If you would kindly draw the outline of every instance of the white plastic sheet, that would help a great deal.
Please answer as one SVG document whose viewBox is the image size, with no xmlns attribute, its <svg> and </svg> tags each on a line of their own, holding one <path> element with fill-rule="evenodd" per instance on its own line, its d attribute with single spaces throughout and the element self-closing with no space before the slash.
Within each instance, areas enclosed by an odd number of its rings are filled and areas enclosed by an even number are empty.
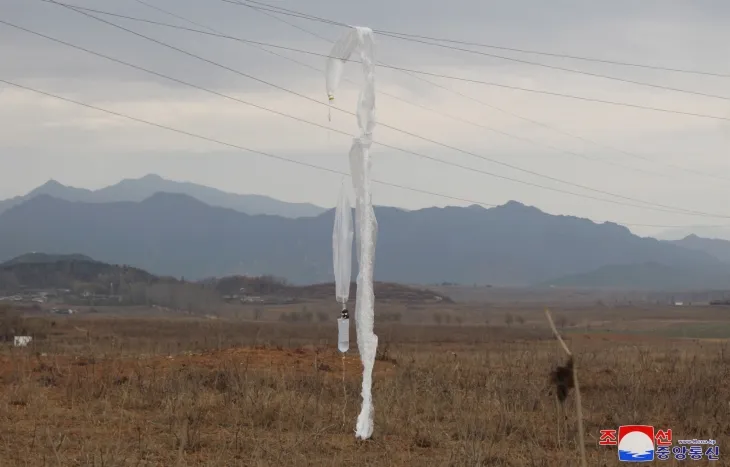
<svg viewBox="0 0 730 467">
<path fill-rule="evenodd" d="M 356 428 L 356 435 L 362 439 L 368 439 L 372 434 L 374 409 L 372 401 L 372 373 L 375 360 L 378 338 L 374 333 L 374 287 L 373 280 L 375 247 L 377 238 L 377 223 L 372 206 L 369 180 L 370 158 L 368 146 L 363 145 L 361 141 L 356 141 L 350 153 L 351 168 L 357 195 L 357 202 L 358 252 L 359 272 L 357 282 L 356 306 L 355 313 L 358 347 L 363 367 L 362 397 L 363 401 L 361 411 L 358 417 Z"/>
<path fill-rule="evenodd" d="M 333 264 L 335 277 L 336 293 L 336 300 L 345 307 L 349 298 L 352 275 L 352 246 L 354 233 L 353 229 L 352 210 L 345 181 L 343 180 L 335 213 L 335 219 L 333 231 Z"/>
<path fill-rule="evenodd" d="M 335 43 L 330 53 L 326 68 L 326 88 L 329 100 L 333 100 L 335 92 L 339 85 L 344 69 L 344 64 L 358 45 L 359 38 L 355 30 L 351 30 Z"/>
<path fill-rule="evenodd" d="M 356 437 L 363 439 L 371 438 L 373 430 L 372 375 L 378 339 L 373 331 L 374 321 L 374 300 L 373 281 L 374 259 L 377 230 L 377 223 L 372 206 L 370 176 L 370 157 L 369 150 L 372 143 L 372 133 L 375 126 L 374 57 L 374 41 L 371 28 L 355 27 L 338 40 L 333 47 L 327 62 L 326 83 L 329 100 L 333 100 L 342 75 L 344 63 L 357 50 L 364 75 L 364 85 L 358 98 L 357 119 L 361 135 L 354 139 L 349 155 L 353 182 L 356 195 L 356 225 L 358 233 L 358 254 L 359 272 L 357 282 L 356 308 L 355 313 L 358 347 L 363 365 L 362 406 L 356 425 Z"/>
</svg>

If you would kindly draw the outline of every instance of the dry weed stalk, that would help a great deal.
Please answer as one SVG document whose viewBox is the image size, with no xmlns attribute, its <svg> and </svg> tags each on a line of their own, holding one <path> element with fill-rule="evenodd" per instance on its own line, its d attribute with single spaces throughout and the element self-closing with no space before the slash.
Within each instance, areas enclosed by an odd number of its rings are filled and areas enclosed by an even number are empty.
<svg viewBox="0 0 730 467">
<path fill-rule="evenodd" d="M 565 367 L 558 367 L 554 374 L 555 378 L 558 383 L 558 396 L 560 399 L 561 391 L 561 384 L 564 391 L 565 397 L 567 397 L 567 392 L 570 386 L 570 373 L 572 373 L 572 382 L 575 389 L 576 397 L 576 411 L 579 434 L 579 443 L 582 467 L 587 467 L 584 438 L 584 432 L 582 412 L 582 407 L 576 367 L 572 353 L 563 340 L 557 330 L 553 321 L 550 311 L 546 307 L 545 313 L 551 328 L 556 338 L 568 357 L 568 362 Z"/>
<path fill-rule="evenodd" d="M 342 419 L 342 426 L 344 430 L 347 420 L 346 414 L 347 402 L 346 376 L 346 368 L 345 353 L 342 353 L 341 357 L 342 365 L 342 384 L 343 396 Z"/>
</svg>

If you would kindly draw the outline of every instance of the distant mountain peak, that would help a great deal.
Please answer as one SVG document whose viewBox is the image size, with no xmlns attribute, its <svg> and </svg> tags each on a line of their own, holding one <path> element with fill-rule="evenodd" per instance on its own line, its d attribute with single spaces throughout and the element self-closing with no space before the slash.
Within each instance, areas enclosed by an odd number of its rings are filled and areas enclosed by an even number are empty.
<svg viewBox="0 0 730 467">
<path fill-rule="evenodd" d="M 290 218 L 315 217 L 327 211 L 325 208 L 304 202 L 285 202 L 265 195 L 228 193 L 222 190 L 186 181 L 177 181 L 164 178 L 158 174 L 150 173 L 138 178 L 126 178 L 113 185 L 95 190 L 66 186 L 52 179 L 25 195 L 6 200 L 0 202 L 0 213 L 31 199 L 43 195 L 49 195 L 59 200 L 92 203 L 131 202 L 141 202 L 160 192 L 184 194 L 210 206 L 226 208 L 250 215 L 262 214 Z"/>
<path fill-rule="evenodd" d="M 45 183 L 31 191 L 31 194 L 46 193 L 50 191 L 55 191 L 59 189 L 63 189 L 67 187 L 54 179 L 49 179 Z"/>
<path fill-rule="evenodd" d="M 493 209 L 501 211 L 520 214 L 524 215 L 537 214 L 546 214 L 541 210 L 533 206 L 526 205 L 520 202 L 514 200 L 510 200 L 504 204 Z"/>
<path fill-rule="evenodd" d="M 529 209 L 533 210 L 534 209 L 538 209 L 531 206 L 526 205 L 518 201 L 512 200 L 511 200 L 500 206 L 499 207 L 507 209 Z"/>
<path fill-rule="evenodd" d="M 730 263 L 730 241 L 721 239 L 709 238 L 699 236 L 695 234 L 690 234 L 680 240 L 669 241 L 669 242 L 682 247 L 705 252 L 726 263 Z"/>
</svg>

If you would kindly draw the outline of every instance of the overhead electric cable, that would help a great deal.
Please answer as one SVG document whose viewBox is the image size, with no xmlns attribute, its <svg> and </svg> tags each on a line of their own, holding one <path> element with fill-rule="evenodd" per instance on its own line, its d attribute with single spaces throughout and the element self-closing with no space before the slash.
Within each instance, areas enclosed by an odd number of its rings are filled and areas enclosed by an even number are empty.
<svg viewBox="0 0 730 467">
<path fill-rule="evenodd" d="M 339 175 L 350 176 L 348 173 L 334 169 L 292 159 L 238 145 L 184 130 L 161 124 L 97 106 L 37 89 L 0 78 L 0 82 L 24 90 L 111 115 L 186 136 L 251 153 L 261 155 L 265 157 Z M 498 207 L 499 205 L 457 197 L 378 180 L 370 179 L 374 183 L 423 194 L 490 207 Z M 670 228 L 681 228 L 687 226 L 644 224 L 620 223 L 610 222 L 620 225 L 625 225 Z M 708 225 L 700 227 L 721 227 L 725 225 Z"/>
<path fill-rule="evenodd" d="M 659 161 L 583 137 L 545 123 L 515 113 L 501 108 L 429 80 L 417 75 L 418 72 L 401 70 L 396 70 L 430 85 L 469 100 L 486 107 L 542 127 L 563 135 L 596 145 L 603 148 L 617 152 L 630 157 L 641 159 L 654 164 L 663 165 L 702 177 L 711 178 L 724 181 L 730 181 L 730 179 L 717 174 L 709 173 L 663 161 Z M 100 10 L 72 5 L 59 2 L 52 2 L 82 10 L 94 12 L 99 14 L 181 30 L 236 41 L 256 48 L 262 51 L 321 73 L 324 71 L 308 64 L 267 49 L 266 47 L 278 48 L 325 57 L 325 55 L 256 41 L 248 40 L 224 34 L 214 29 L 183 17 L 169 11 L 140 0 L 133 0 L 156 10 L 214 32 L 208 32 L 147 19 L 118 14 Z M 406 100 L 385 91 L 379 91 L 382 94 L 410 105 L 437 113 L 448 118 L 471 124 L 506 136 L 567 154 L 653 175 L 663 175 L 600 158 L 559 148 L 527 138 L 518 136 L 481 124 Z M 325 41 L 330 40 L 304 28 L 299 27 L 276 16 L 260 10 L 253 10 L 266 15 Z M 388 65 L 377 62 L 381 66 L 388 67 Z M 353 81 L 345 78 L 349 83 Z"/>
<path fill-rule="evenodd" d="M 698 176 L 721 180 L 726 182 L 730 179 L 719 175 L 700 171 L 662 161 L 655 161 L 647 157 L 611 146 L 574 134 L 553 126 L 515 113 L 485 102 L 429 80 L 411 72 L 399 71 L 410 77 L 421 81 L 433 86 L 477 103 L 490 109 L 496 110 L 500 112 L 569 137 L 593 144 L 602 148 L 614 151 L 630 157 L 644 160 L 648 162 L 663 165 L 691 173 Z M 288 25 L 323 41 L 332 42 L 330 39 L 293 23 L 264 10 L 246 5 L 237 0 L 235 0 L 245 6 L 249 6 L 252 10 Z M 658 174 L 598 158 L 592 158 L 584 154 L 567 151 L 547 145 L 529 140 L 535 144 L 540 144 L 552 149 L 580 157 L 603 162 L 641 172 L 657 175 Z M 458 117 L 452 117 L 445 113 L 405 101 L 405 102 L 460 120 L 465 120 Z M 175 17 L 188 21 L 192 24 L 196 23 L 171 13 Z M 150 5 L 142 0 L 134 0 L 143 4 Z M 466 123 L 475 124 L 467 119 Z M 151 7 L 164 12 L 157 7 Z M 390 96 L 397 99 L 402 100 L 394 96 Z M 388 94 L 381 91 L 381 94 Z M 382 62 L 377 63 L 382 66 Z M 486 129 L 494 130 L 488 127 Z"/>
<path fill-rule="evenodd" d="M 730 74 L 687 69 L 644 64 L 582 56 L 533 50 L 482 43 L 457 40 L 427 36 L 391 31 L 380 31 L 384 33 L 434 41 L 452 43 L 469 46 L 479 47 L 528 54 L 541 55 L 545 56 L 591 62 L 660 71 L 665 71 L 686 74 L 724 78 L 730 78 Z"/>
<path fill-rule="evenodd" d="M 730 73 L 722 73 L 663 66 L 634 63 L 616 60 L 612 60 L 561 53 L 556 53 L 495 45 L 482 43 L 458 40 L 384 30 L 373 30 L 376 32 L 430 40 L 440 42 L 444 42 L 516 52 L 520 53 L 541 55 L 555 57 L 630 67 L 697 75 L 710 76 L 724 78 L 730 78 Z M 269 8 L 267 11 L 271 11 L 279 14 L 293 16 L 304 19 L 321 22 L 327 24 L 339 26 L 347 26 L 346 24 L 303 13 L 262 2 L 253 0 L 246 0 L 247 2 Z M 228 3 L 243 3 L 239 1 L 224 0 Z"/>
<path fill-rule="evenodd" d="M 197 139 L 264 156 L 269 158 L 339 175 L 351 176 L 346 172 L 288 158 L 238 145 L 213 138 L 168 126 L 93 105 L 23 85 L 0 78 L 0 82 L 21 89 L 105 113 L 172 132 L 192 137 Z M 457 197 L 378 180 L 371 179 L 374 183 L 423 194 L 490 207 L 497 207 L 498 205 Z"/>
<path fill-rule="evenodd" d="M 725 100 L 730 100 L 730 97 L 671 87 L 590 72 L 541 63 L 512 57 L 508 57 L 475 50 L 441 44 L 437 42 L 461 43 L 463 45 L 481 45 L 479 44 L 469 44 L 457 41 L 444 40 L 417 35 L 377 29 L 373 29 L 374 32 L 387 37 L 443 48 L 510 61 L 567 72 L 595 77 L 666 90 Z M 308 20 L 322 22 L 327 24 L 345 27 L 346 24 L 276 6 L 262 2 L 249 0 L 223 0 L 225 2 L 285 15 L 289 15 Z M 481 43 L 482 47 L 516 51 L 525 53 L 524 50 L 485 46 Z M 730 77 L 730 75 L 721 75 L 715 74 L 715 76 Z"/>
<path fill-rule="evenodd" d="M 657 89 L 722 100 L 730 100 L 730 97 L 678 88 L 612 76 L 591 72 L 573 69 L 530 61 L 511 57 L 507 57 L 478 51 L 431 42 L 389 34 L 381 33 L 383 36 L 449 49 L 471 54 L 478 55 L 535 66 L 582 75 L 600 78 Z"/>
<path fill-rule="evenodd" d="M 351 137 L 355 136 L 346 132 L 329 128 L 323 125 L 255 104 L 197 85 L 120 60 L 37 32 L 0 20 L 0 24 L 4 24 L 59 43 L 126 66 L 200 90 L 243 104 L 320 128 L 330 130 Z M 669 206 L 662 206 L 655 208 L 617 201 L 583 194 L 537 184 L 446 161 L 413 151 L 374 141 L 375 144 L 426 159 L 457 167 L 465 170 L 526 185 L 579 197 L 601 201 L 615 204 L 678 214 L 696 215 L 704 217 L 726 217 L 705 213 L 686 210 Z M 642 203 L 649 204 L 643 201 L 635 200 Z"/>
<path fill-rule="evenodd" d="M 585 154 L 567 150 L 544 143 L 539 142 L 533 139 L 516 135 L 460 117 L 420 104 L 402 98 L 382 90 L 378 93 L 399 101 L 411 106 L 432 112 L 452 120 L 478 127 L 497 134 L 529 144 L 572 156 L 577 157 L 591 161 L 598 162 L 653 176 L 665 176 L 665 174 L 645 170 L 597 157 L 592 157 Z M 132 0 L 157 11 L 221 35 L 226 35 L 223 32 L 142 0 Z M 275 52 L 254 44 L 244 43 L 244 44 L 323 74 L 324 70 Z M 332 42 L 330 39 L 301 27 L 267 12 L 255 10 L 259 13 L 281 22 L 328 43 Z M 408 76 L 428 82 L 423 78 L 402 72 Z M 347 78 L 342 79 L 355 85 L 355 82 Z"/>
<path fill-rule="evenodd" d="M 729 216 L 710 214 L 699 211 L 689 210 L 641 200 L 570 182 L 489 158 L 467 151 L 403 130 L 381 123 L 381 126 L 469 155 L 530 174 L 568 185 L 595 192 L 652 206 L 656 206 L 664 209 L 657 209 L 667 212 L 675 211 L 693 215 L 712 217 L 730 218 Z M 0 20 L 2 23 L 40 36 L 128 66 L 202 90 L 266 111 L 331 131 L 335 131 L 351 137 L 354 136 L 310 121 L 254 104 L 174 78 L 80 47 L 50 37 Z M 379 145 L 444 164 L 461 168 L 465 170 L 481 173 L 486 175 L 544 189 L 602 201 L 636 207 L 632 204 L 619 202 L 537 184 L 501 175 L 454 163 L 416 152 L 378 142 Z M 94 16 L 88 13 L 76 10 L 72 7 L 66 7 L 81 14 L 97 20 L 172 49 L 257 81 L 298 96 L 321 105 L 328 105 L 288 89 L 251 76 L 236 70 L 178 48 Z M 352 115 L 354 113 L 334 107 L 339 111 Z M 51 0 L 47 0 L 53 3 L 58 3 Z"/>
<path fill-rule="evenodd" d="M 730 121 L 730 117 L 727 117 L 662 108 L 624 102 L 606 100 L 549 91 L 532 89 L 468 78 L 429 72 L 384 64 L 379 64 L 381 67 L 440 78 L 513 90 L 565 98 L 587 102 L 598 103 L 607 105 L 631 108 L 664 113 L 688 116 L 723 121 Z M 300 49 L 263 42 L 244 39 L 238 39 L 234 37 L 179 26 L 175 26 L 150 20 L 140 20 L 140 21 L 158 25 L 226 38 L 299 53 L 327 58 L 329 55 Z M 92 9 L 73 5 L 53 0 L 39 0 L 79 11 L 80 10 L 92 11 Z M 358 60 L 348 59 L 347 62 L 360 63 Z M 88 15 L 102 21 L 100 18 Z M 237 4 L 228 0 L 221 0 Z M 135 19 L 130 16 L 126 19 Z M 113 16 L 124 16 L 114 14 Z"/>
</svg>

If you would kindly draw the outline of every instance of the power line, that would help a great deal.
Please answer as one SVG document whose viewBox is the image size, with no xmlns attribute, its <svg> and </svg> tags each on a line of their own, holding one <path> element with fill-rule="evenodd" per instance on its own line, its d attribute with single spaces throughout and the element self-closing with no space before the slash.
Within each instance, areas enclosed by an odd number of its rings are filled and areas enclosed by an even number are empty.
<svg viewBox="0 0 730 467">
<path fill-rule="evenodd" d="M 317 38 L 328 42 L 332 42 L 332 40 L 321 35 L 313 32 L 295 24 L 287 21 L 282 18 L 280 18 L 274 14 L 269 13 L 262 9 L 260 9 L 241 3 L 241 5 L 246 6 L 255 10 L 262 14 L 295 28 L 307 34 Z M 135 0 L 140 1 L 142 0 Z"/>
<path fill-rule="evenodd" d="M 552 125 L 527 117 L 518 114 L 494 105 L 439 84 L 417 75 L 407 74 L 413 78 L 427 83 L 435 87 L 439 88 L 488 108 L 547 129 L 563 135 L 589 143 L 605 149 L 611 150 L 633 158 L 641 159 L 648 162 L 674 168 L 697 176 L 719 180 L 726 182 L 730 181 L 730 179 L 721 175 L 709 173 L 663 161 L 656 161 L 650 158 L 631 152 L 572 133 Z M 641 169 L 611 162 L 611 164 L 647 173 L 652 173 Z M 602 159 L 596 158 L 595 160 L 601 161 Z M 653 173 L 655 175 L 661 175 L 658 173 Z"/>
<path fill-rule="evenodd" d="M 730 181 L 730 179 L 718 175 L 695 170 L 662 161 L 655 161 L 649 158 L 604 144 L 595 141 L 566 131 L 543 122 L 528 118 L 464 94 L 409 72 L 401 71 L 405 75 L 479 104 L 486 107 L 569 137 L 593 144 L 597 146 L 617 152 L 627 156 L 644 160 L 652 163 L 656 163 L 691 173 L 695 175 L 726 181 Z M 596 160 L 632 170 L 655 175 L 659 174 L 627 166 L 610 161 L 606 161 L 600 158 L 591 158 L 586 155 L 564 150 L 523 138 L 507 134 L 508 136 L 520 139 L 568 154 L 591 160 Z M 329 39 L 277 16 L 264 10 L 247 5 L 237 0 L 237 2 L 273 19 L 295 28 L 307 34 L 328 42 L 333 42 Z M 482 126 L 471 121 L 451 116 L 445 113 L 431 109 L 427 107 L 405 101 L 410 104 L 416 106 L 474 125 Z M 495 131 L 493 128 L 485 127 L 490 130 Z M 381 90 L 381 94 L 388 95 Z M 143 3 L 143 0 L 134 0 Z M 390 96 L 398 99 L 403 100 L 395 96 Z M 184 19 L 176 15 L 172 15 Z"/>
<path fill-rule="evenodd" d="M 451 43 L 524 53 L 595 62 L 617 65 L 690 74 L 730 78 L 730 74 L 659 66 L 633 63 L 623 61 L 602 59 L 590 57 L 554 53 L 488 44 L 449 39 L 378 29 L 372 31 L 384 34 L 389 34 Z M 296 17 L 335 26 L 346 27 L 353 27 L 345 23 L 273 5 L 256 0 L 244 0 L 259 6 L 244 5 L 241 0 L 221 0 L 227 3 L 231 3 L 269 11 L 273 13 Z"/>
<path fill-rule="evenodd" d="M 730 100 L 730 97 L 715 95 L 669 87 L 593 73 L 559 67 L 508 57 L 499 56 L 482 52 L 443 45 L 394 35 L 386 31 L 374 29 L 372 31 L 385 36 L 445 48 L 462 51 L 468 53 L 487 56 L 549 68 L 593 76 L 672 91 L 693 94 L 725 100 Z M 676 113 L 691 116 L 717 119 L 730 121 L 730 118 L 694 113 L 626 103 L 618 103 L 611 101 L 577 96 L 547 91 L 541 91 L 481 81 L 455 77 L 451 76 L 447 78 L 463 81 L 524 91 L 571 98 L 598 103 L 620 105 L 654 111 Z M 322 23 L 344 27 L 351 27 L 346 24 L 280 7 L 273 6 L 262 2 L 247 0 L 243 0 L 249 3 L 264 5 L 270 8 L 263 8 L 259 6 L 248 5 L 240 0 L 221 0 L 223 2 L 255 9 L 265 10 L 274 13 L 292 16 Z M 413 72 L 440 77 L 447 76 L 415 71 Z M 398 67 L 387 66 L 394 69 L 403 69 Z"/>
<path fill-rule="evenodd" d="M 570 99 L 607 105 L 624 107 L 701 118 L 724 121 L 730 121 L 730 117 L 726 117 L 642 105 L 624 102 L 599 99 L 556 92 L 532 89 L 450 75 L 446 75 L 379 63 L 380 67 L 440 78 L 488 86 Z M 258 41 L 245 39 L 188 28 L 181 26 L 170 25 L 162 22 L 147 20 L 90 9 L 52 0 L 39 0 L 47 3 L 51 3 L 71 9 L 77 10 L 93 11 L 97 13 L 111 15 L 172 28 L 190 31 L 239 41 L 304 54 L 328 58 L 328 55 L 305 50 Z M 358 60 L 348 59 L 347 62 L 360 63 Z M 229 0 L 221 0 L 229 3 L 240 4 Z"/>
<path fill-rule="evenodd" d="M 215 91 L 129 63 L 43 34 L 0 20 L 0 23 L 19 29 L 44 38 L 91 54 L 142 71 L 200 90 L 243 104 L 247 105 L 304 123 L 351 137 L 355 136 L 340 130 L 330 129 L 323 125 L 273 110 Z M 430 160 L 457 167 L 466 170 L 526 185 L 575 196 L 621 205 L 676 214 L 698 215 L 704 217 L 725 217 L 711 214 L 680 209 L 669 206 L 662 206 L 655 208 L 601 198 L 537 184 L 453 163 L 416 152 L 381 143 L 374 142 L 379 145 Z M 637 199 L 638 202 L 648 203 Z"/>
<path fill-rule="evenodd" d="M 352 27 L 352 25 L 345 23 L 312 15 L 281 7 L 275 6 L 261 2 L 255 1 L 250 1 L 247 3 L 252 3 L 262 5 L 257 8 L 265 9 L 274 13 L 285 14 L 289 16 L 297 17 L 331 25 L 343 27 Z M 220 0 L 229 3 L 244 6 L 242 1 L 235 0 Z"/>
<path fill-rule="evenodd" d="M 464 118 L 451 115 L 445 112 L 434 109 L 430 107 L 415 103 L 406 100 L 383 91 L 380 91 L 380 93 L 405 103 L 446 117 L 453 120 L 468 124 L 500 134 L 504 136 L 534 145 L 544 147 L 558 152 L 592 161 L 596 161 L 634 171 L 656 176 L 661 174 L 644 170 L 596 157 L 591 157 L 583 153 L 566 150 L 547 144 L 538 142 L 532 139 L 511 134 Z M 329 43 L 333 41 L 321 35 L 320 35 L 277 16 L 257 8 L 253 8 L 253 10 L 319 39 Z M 448 90 L 450 89 L 438 85 L 424 78 L 402 71 L 400 72 L 412 78 L 421 80 L 433 86 Z M 143 4 L 143 0 L 134 0 Z M 176 15 L 174 16 L 184 19 Z"/>
<path fill-rule="evenodd" d="M 640 64 L 623 61 L 603 59 L 560 53 L 555 53 L 525 49 L 473 42 L 441 38 L 390 31 L 381 31 L 389 34 L 441 42 L 453 43 L 463 45 L 515 52 L 519 53 L 539 55 L 576 60 L 615 65 L 636 68 L 648 69 L 658 71 L 664 71 L 705 76 L 709 76 L 723 78 L 730 78 L 730 74 L 703 71 L 659 66 L 655 65 Z"/>
<path fill-rule="evenodd" d="M 582 75 L 600 78 L 652 88 L 698 96 L 723 100 L 730 100 L 730 97 L 678 88 L 623 78 L 616 77 L 607 75 L 546 64 L 510 57 L 501 56 L 499 55 L 431 42 L 380 32 L 380 34 L 384 36 L 452 50 L 504 60 L 519 63 Z"/>
<path fill-rule="evenodd" d="M 373 29 L 374 32 L 384 36 L 407 41 L 453 50 L 476 55 L 480 55 L 503 60 L 567 72 L 622 82 L 676 92 L 694 95 L 725 100 L 730 100 L 730 97 L 677 88 L 649 83 L 601 74 L 552 65 L 511 57 L 504 56 L 432 42 L 425 41 L 426 37 L 407 34 L 376 29 Z M 270 9 L 277 9 L 279 14 L 288 14 L 299 13 L 299 18 L 315 21 L 320 20 L 324 20 L 313 15 L 309 15 L 275 6 L 262 2 L 247 0 L 242 1 L 238 0 L 222 0 L 228 3 L 236 4 L 256 9 L 264 9 L 261 7 L 247 4 L 252 3 L 269 7 L 268 11 L 277 12 Z M 343 26 L 335 22 L 328 22 L 328 24 Z M 437 39 L 429 39 L 433 41 Z"/>
<path fill-rule="evenodd" d="M 652 172 L 634 167 L 572 151 L 565 150 L 548 144 L 538 142 L 532 139 L 515 135 L 507 132 L 460 117 L 443 112 L 424 105 L 412 102 L 385 91 L 380 91 L 381 94 L 415 107 L 426 110 L 459 122 L 469 124 L 516 140 L 562 153 L 591 161 L 595 161 L 654 176 L 663 175 L 656 172 Z M 155 10 L 203 28 L 218 34 L 225 35 L 221 31 L 189 19 L 170 11 L 151 4 L 143 0 L 133 0 L 136 2 Z M 281 22 L 328 43 L 332 42 L 330 39 L 264 11 L 254 9 L 259 13 Z M 245 44 L 323 74 L 325 71 L 310 65 L 270 51 L 263 47 L 252 44 Z M 435 86 L 441 87 L 422 78 L 402 72 L 406 75 L 417 79 L 421 79 Z M 344 78 L 344 80 L 354 84 L 354 81 Z"/>
<path fill-rule="evenodd" d="M 691 215 L 725 218 L 730 218 L 730 216 L 711 214 L 693 210 L 689 210 L 641 200 L 573 183 L 489 158 L 467 151 L 403 130 L 381 123 L 381 126 L 469 155 L 533 175 L 587 190 L 651 206 L 658 206 L 654 210 L 669 212 L 679 212 Z M 340 133 L 352 137 L 353 135 L 337 130 L 297 117 L 254 104 L 174 78 L 68 43 L 0 20 L 0 22 L 5 24 L 106 59 L 143 71 L 241 103 L 323 129 Z M 650 208 L 568 191 L 521 180 L 454 163 L 413 151 L 382 143 L 376 143 L 382 146 L 429 160 L 521 184 L 580 197 L 633 207 Z M 191 53 L 102 19 L 74 8 L 58 4 L 84 15 L 177 51 L 215 65 L 225 69 L 316 103 L 320 105 L 328 105 L 285 88 L 251 76 L 234 69 Z M 335 109 L 351 115 L 356 114 L 335 107 Z M 51 3 L 58 3 L 51 0 L 47 0 Z"/>
<path fill-rule="evenodd" d="M 261 155 L 270 158 L 318 170 L 350 177 L 349 173 L 305 162 L 300 161 L 261 151 L 198 134 L 168 126 L 118 112 L 106 109 L 93 105 L 26 86 L 0 78 L 0 82 L 12 86 L 28 91 L 70 103 L 129 120 L 184 135 L 236 149 Z M 490 207 L 497 207 L 498 205 L 457 197 L 373 179 L 371 179 L 372 182 L 387 186 L 428 195 Z"/>
<path fill-rule="evenodd" d="M 1 83 L 41 95 L 125 119 L 208 142 L 263 156 L 269 158 L 343 176 L 351 176 L 348 173 L 334 169 L 292 159 L 239 145 L 172 127 L 93 105 L 23 85 L 0 78 Z M 373 183 L 422 194 L 489 207 L 499 207 L 499 205 L 429 191 L 374 179 L 370 179 Z M 640 224 L 626 223 L 620 224 L 611 222 L 620 225 L 668 228 L 682 228 L 688 226 L 672 225 Z M 721 227 L 726 225 L 705 225 L 693 227 Z"/>
<path fill-rule="evenodd" d="M 224 34 L 214 29 L 140 0 L 136 1 L 156 10 L 212 31 L 212 33 L 204 31 L 141 18 L 118 14 L 105 11 L 45 0 L 41 0 L 104 15 L 175 29 L 236 41 L 251 46 L 268 53 L 318 72 L 322 73 L 322 70 L 305 63 L 267 49 L 264 47 L 273 47 L 323 57 L 327 55 L 250 40 Z M 649 158 L 604 144 L 566 131 L 543 122 L 528 118 L 467 95 L 419 76 L 417 71 L 398 69 L 404 74 L 438 88 L 472 101 L 486 107 L 570 137 L 635 158 L 641 159 L 651 163 L 663 165 L 699 176 L 726 181 L 730 180 L 720 175 L 700 171 L 662 161 L 656 161 Z M 437 113 L 445 117 L 480 127 L 506 136 L 567 154 L 653 175 L 663 175 L 599 158 L 565 150 L 527 138 L 518 136 L 481 124 L 418 104 L 409 101 L 381 90 L 382 94 L 410 105 Z M 325 41 L 331 41 L 322 36 L 300 27 L 259 9 L 254 10 Z M 378 65 L 388 68 L 389 66 L 378 61 Z M 353 82 L 346 78 L 347 82 Z"/>
</svg>

